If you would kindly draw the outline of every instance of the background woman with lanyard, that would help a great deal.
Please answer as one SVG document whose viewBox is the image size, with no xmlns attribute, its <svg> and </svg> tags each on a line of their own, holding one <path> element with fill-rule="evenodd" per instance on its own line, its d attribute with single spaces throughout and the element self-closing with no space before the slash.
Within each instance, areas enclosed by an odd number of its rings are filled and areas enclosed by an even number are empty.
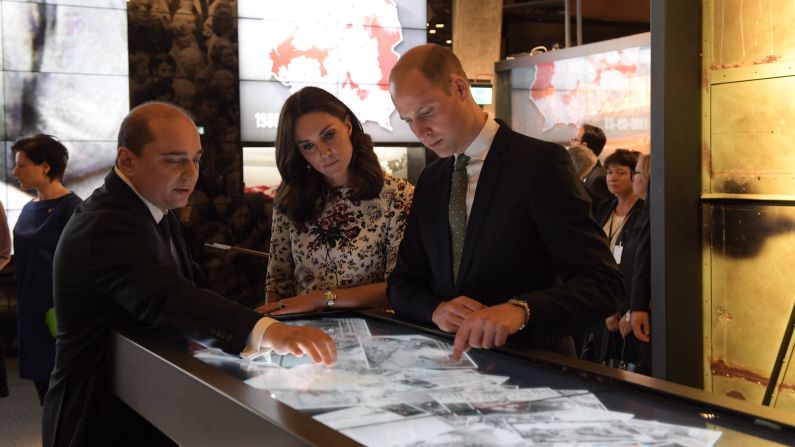
<svg viewBox="0 0 795 447">
<path fill-rule="evenodd" d="M 615 313 L 603 321 L 595 322 L 589 330 L 592 337 L 586 336 L 583 358 L 600 363 L 608 362 L 614 366 L 624 366 L 629 363 L 636 364 L 633 357 L 626 352 L 623 335 L 620 331 L 621 320 L 629 308 L 629 297 L 632 285 L 634 258 L 637 239 L 634 235 L 639 231 L 638 219 L 644 202 L 634 193 L 632 180 L 639 153 L 623 149 L 618 149 L 607 158 L 604 163 L 607 171 L 607 186 L 614 198 L 604 203 L 597 212 L 596 219 L 603 229 L 608 238 L 610 249 L 624 277 L 625 298 L 620 304 Z M 628 334 L 631 330 L 630 324 L 625 324 Z M 593 342 L 588 343 L 591 337 Z M 622 365 L 617 364 L 623 361 Z"/>
</svg>

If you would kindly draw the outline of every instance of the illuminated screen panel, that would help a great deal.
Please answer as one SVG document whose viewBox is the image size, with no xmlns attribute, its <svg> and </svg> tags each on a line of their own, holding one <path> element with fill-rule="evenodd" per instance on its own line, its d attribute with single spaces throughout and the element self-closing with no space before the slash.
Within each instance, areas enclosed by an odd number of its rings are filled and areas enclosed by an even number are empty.
<svg viewBox="0 0 795 447">
<path fill-rule="evenodd" d="M 245 192 L 260 192 L 270 197 L 274 196 L 276 189 L 281 182 L 281 177 L 276 166 L 275 147 L 254 147 L 248 146 L 243 148 L 243 179 Z M 374 150 L 384 172 L 403 178 L 408 178 L 409 170 L 409 148 L 404 146 L 376 146 Z"/>
<path fill-rule="evenodd" d="M 4 83 L 4 76 L 0 73 L 0 141 L 4 140 L 6 139 L 5 120 L 5 100 L 3 92 L 5 91 Z M 4 169 L 3 170 L 4 179 L 6 170 Z M 5 162 L 4 158 L 2 162 Z M 1 44 L 0 48 L 2 48 Z M 2 167 L 5 168 L 5 166 Z"/>
<path fill-rule="evenodd" d="M 492 86 L 471 86 L 471 92 L 473 97 L 476 103 L 480 105 L 488 105 L 492 104 L 493 90 Z"/>
<path fill-rule="evenodd" d="M 4 89 L 6 112 L 6 130 L 10 141 L 40 132 L 57 136 L 60 140 L 93 141 L 112 141 L 116 139 L 119 125 L 129 108 L 127 92 L 129 87 L 127 76 L 105 76 L 23 72 L 5 72 Z"/>
<path fill-rule="evenodd" d="M 273 197 L 276 189 L 281 182 L 281 177 L 276 166 L 275 153 L 275 147 L 247 147 L 243 146 L 243 179 L 245 192 L 259 192 L 265 194 L 266 196 Z"/>
<path fill-rule="evenodd" d="M 125 9 L 105 9 L 93 7 L 61 6 L 6 1 L 2 3 L 4 20 L 3 27 L 3 69 L 9 71 L 34 71 L 38 72 L 104 74 L 127 76 L 128 71 L 127 42 L 126 30 L 127 18 Z M 41 44 L 36 40 L 44 40 Z M 121 8 L 127 7 L 122 3 Z"/>
<path fill-rule="evenodd" d="M 21 0 L 22 2 L 55 5 L 61 5 L 82 6 L 96 8 L 108 9 L 108 8 L 124 10 L 130 0 Z M 19 2 L 20 0 L 11 0 Z"/>
<path fill-rule="evenodd" d="M 585 122 L 604 129 L 608 140 L 602 158 L 610 154 L 614 148 L 627 148 L 649 153 L 650 75 L 650 46 L 646 44 L 574 57 L 565 57 L 566 50 L 539 56 L 540 62 L 511 71 L 512 95 L 512 125 L 517 131 L 548 141 L 567 142 L 575 135 L 578 127 Z"/>
<path fill-rule="evenodd" d="M 0 0 L 0 32 L 2 36 L 0 51 L 3 72 L 0 78 L 0 135 L 3 153 L 2 160 L 3 181 L 0 185 L 0 199 L 6 207 L 10 227 L 14 226 L 22 206 L 30 200 L 30 193 L 19 189 L 16 179 L 9 174 L 15 163 L 10 148 L 14 141 L 38 133 L 46 133 L 58 137 L 70 151 L 69 163 L 64 176 L 64 184 L 84 198 L 100 185 L 115 160 L 115 143 L 119 124 L 129 109 L 129 96 L 126 0 L 48 0 L 27 2 Z"/>
<path fill-rule="evenodd" d="M 241 95 L 241 137 L 243 141 L 275 141 L 279 113 L 285 99 L 294 92 L 308 85 L 324 88 L 337 96 L 352 109 L 376 142 L 407 142 L 416 140 L 409 128 L 397 116 L 389 94 L 388 75 L 400 55 L 409 49 L 426 42 L 425 1 L 412 0 L 342 1 L 332 2 L 313 0 L 300 0 L 288 3 L 241 0 L 239 4 L 239 36 Z"/>
</svg>

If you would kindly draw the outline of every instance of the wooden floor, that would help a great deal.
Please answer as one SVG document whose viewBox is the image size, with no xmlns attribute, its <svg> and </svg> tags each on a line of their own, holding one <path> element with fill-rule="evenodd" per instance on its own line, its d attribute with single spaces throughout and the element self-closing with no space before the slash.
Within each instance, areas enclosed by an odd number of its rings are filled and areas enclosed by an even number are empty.
<svg viewBox="0 0 795 447">
<path fill-rule="evenodd" d="M 33 382 L 19 378 L 17 358 L 6 358 L 5 362 L 10 395 L 4 398 L 0 398 L 0 447 L 34 447 L 41 446 L 41 422 L 42 412 Z"/>
</svg>

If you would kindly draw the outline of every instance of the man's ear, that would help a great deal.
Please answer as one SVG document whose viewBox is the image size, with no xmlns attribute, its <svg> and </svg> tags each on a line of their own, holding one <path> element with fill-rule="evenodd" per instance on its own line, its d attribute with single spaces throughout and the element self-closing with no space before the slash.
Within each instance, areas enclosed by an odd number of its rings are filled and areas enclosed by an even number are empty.
<svg viewBox="0 0 795 447">
<path fill-rule="evenodd" d="M 457 96 L 460 99 L 465 99 L 469 94 L 469 85 L 468 80 L 456 75 L 452 75 L 451 81 L 453 94 Z"/>
<path fill-rule="evenodd" d="M 137 155 L 128 148 L 124 146 L 120 146 L 117 150 L 117 157 L 116 164 L 119 169 L 123 174 L 130 179 L 134 171 L 135 165 L 137 161 Z"/>
</svg>

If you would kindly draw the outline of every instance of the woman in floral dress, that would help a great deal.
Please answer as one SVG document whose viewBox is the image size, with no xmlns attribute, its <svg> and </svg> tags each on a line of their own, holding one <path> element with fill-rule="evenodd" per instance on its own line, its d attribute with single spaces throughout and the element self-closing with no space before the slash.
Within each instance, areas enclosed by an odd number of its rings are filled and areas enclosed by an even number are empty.
<svg viewBox="0 0 795 447">
<path fill-rule="evenodd" d="M 394 267 L 410 209 L 413 187 L 405 180 L 384 173 L 373 150 L 372 141 L 353 112 L 338 99 L 326 91 L 315 87 L 305 87 L 288 98 L 281 111 L 276 146 L 276 160 L 283 181 L 277 192 L 274 209 L 266 291 L 266 304 L 257 309 L 262 312 L 277 314 L 315 311 L 326 308 L 358 308 L 387 307 L 386 278 Z"/>
</svg>

